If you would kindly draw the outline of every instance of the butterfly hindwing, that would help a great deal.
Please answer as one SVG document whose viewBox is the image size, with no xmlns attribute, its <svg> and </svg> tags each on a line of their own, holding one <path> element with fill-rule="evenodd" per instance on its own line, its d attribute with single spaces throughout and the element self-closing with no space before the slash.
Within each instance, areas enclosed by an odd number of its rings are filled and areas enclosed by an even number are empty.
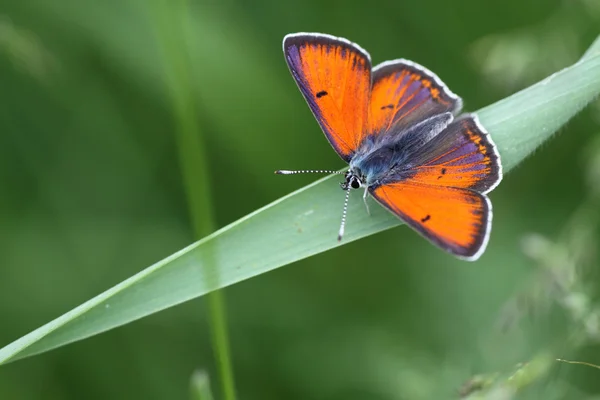
<svg viewBox="0 0 600 400">
<path fill-rule="evenodd" d="M 474 190 L 486 194 L 498 185 L 502 177 L 502 169 L 499 155 L 492 140 L 478 121 L 477 116 L 468 114 L 453 121 L 446 128 L 406 160 L 409 165 L 408 175 L 412 181 L 428 185 L 461 188 Z"/>
<path fill-rule="evenodd" d="M 410 180 L 380 186 L 369 190 L 375 199 L 426 238 L 441 248 L 459 257 L 469 260 L 476 260 L 483 252 L 487 244 L 491 221 L 491 205 L 489 199 L 484 195 L 471 190 L 423 184 Z"/>
<path fill-rule="evenodd" d="M 299 88 L 328 139 L 334 148 L 345 161 L 349 161 L 352 155 L 356 150 L 366 132 L 368 113 L 368 104 L 371 82 L 371 64 L 369 54 L 357 45 L 343 39 L 328 35 L 299 33 L 285 36 L 283 44 L 286 62 Z"/>
<path fill-rule="evenodd" d="M 369 133 L 377 135 L 392 131 L 399 132 L 434 115 L 446 112 L 457 113 L 462 107 L 462 100 L 449 90 L 443 82 L 432 72 L 422 66 L 407 60 L 401 59 L 382 63 L 373 69 L 373 81 L 371 95 L 369 115 Z"/>
</svg>

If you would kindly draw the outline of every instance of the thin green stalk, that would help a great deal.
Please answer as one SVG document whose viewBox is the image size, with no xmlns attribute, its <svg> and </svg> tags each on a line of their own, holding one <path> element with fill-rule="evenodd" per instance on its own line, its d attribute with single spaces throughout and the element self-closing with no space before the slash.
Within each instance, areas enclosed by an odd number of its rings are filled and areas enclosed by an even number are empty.
<svg viewBox="0 0 600 400">
<path fill-rule="evenodd" d="M 180 3 L 166 3 L 163 12 L 163 19 L 160 23 L 159 39 L 162 36 L 162 45 L 165 58 L 165 66 L 176 126 L 176 139 L 182 176 L 195 238 L 199 239 L 215 231 L 215 224 L 213 220 L 210 181 L 206 159 L 206 151 L 196 113 L 190 64 L 185 47 L 185 30 L 189 14 L 189 5 L 187 0 L 180 0 Z M 235 390 L 229 345 L 226 313 L 225 298 L 219 289 L 207 295 L 209 322 L 212 343 L 220 378 L 224 400 L 235 400 Z M 204 266 L 204 277 L 217 287 L 221 281 L 212 253 L 209 261 Z M 184 20 L 178 22 L 178 17 Z"/>
</svg>

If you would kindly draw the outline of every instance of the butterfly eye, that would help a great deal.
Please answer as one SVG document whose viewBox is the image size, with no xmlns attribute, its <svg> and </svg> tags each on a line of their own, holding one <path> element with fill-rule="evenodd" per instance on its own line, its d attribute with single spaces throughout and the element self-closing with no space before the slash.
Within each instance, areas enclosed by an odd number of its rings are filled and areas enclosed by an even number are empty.
<svg viewBox="0 0 600 400">
<path fill-rule="evenodd" d="M 361 185 L 360 181 L 356 178 L 354 177 L 351 181 L 350 185 L 351 185 L 352 188 L 357 189 L 361 187 Z"/>
</svg>

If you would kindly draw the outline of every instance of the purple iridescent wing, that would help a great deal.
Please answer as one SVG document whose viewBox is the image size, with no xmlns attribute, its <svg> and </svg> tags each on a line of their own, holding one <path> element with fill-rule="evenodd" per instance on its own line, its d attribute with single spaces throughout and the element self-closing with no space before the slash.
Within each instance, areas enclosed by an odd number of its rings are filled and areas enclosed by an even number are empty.
<svg viewBox="0 0 600 400">
<path fill-rule="evenodd" d="M 429 185 L 468 189 L 483 193 L 487 193 L 498 185 L 502 177 L 502 170 L 499 155 L 495 145 L 490 137 L 478 121 L 477 116 L 467 114 L 450 123 L 444 130 L 424 145 L 407 159 L 408 171 L 408 179 L 412 182 Z"/>
<path fill-rule="evenodd" d="M 369 133 L 377 136 L 388 132 L 392 134 L 402 132 L 407 128 L 432 116 L 446 112 L 457 113 L 462 107 L 462 100 L 449 90 L 446 86 L 435 74 L 424 67 L 407 60 L 401 59 L 382 63 L 373 69 L 373 78 L 369 114 Z"/>
</svg>

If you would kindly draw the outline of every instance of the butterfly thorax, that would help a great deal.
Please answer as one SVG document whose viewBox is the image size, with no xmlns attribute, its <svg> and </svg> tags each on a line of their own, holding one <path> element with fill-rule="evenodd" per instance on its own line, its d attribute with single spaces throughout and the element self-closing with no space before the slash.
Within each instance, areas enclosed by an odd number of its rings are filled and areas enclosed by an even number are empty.
<svg viewBox="0 0 600 400">
<path fill-rule="evenodd" d="M 365 139 L 349 163 L 350 167 L 349 171 L 351 175 L 360 180 L 361 184 L 369 187 L 376 186 L 386 181 L 393 176 L 395 181 L 401 178 L 402 172 L 410 169 L 410 156 L 413 150 L 410 145 L 400 138 L 379 140 L 374 140 L 372 135 Z"/>
<path fill-rule="evenodd" d="M 350 160 L 350 170 L 356 177 L 360 179 L 362 184 L 372 187 L 391 182 L 397 182 L 412 176 L 410 171 L 415 161 L 414 155 L 419 153 L 424 146 L 446 128 L 453 118 L 451 113 L 444 113 L 432 117 L 411 127 L 394 129 L 384 133 L 370 134 L 363 140 Z"/>
<path fill-rule="evenodd" d="M 350 169 L 356 176 L 360 178 L 362 183 L 370 187 L 379 184 L 391 175 L 397 175 L 408 165 L 406 163 L 408 156 L 407 152 L 395 146 L 384 146 L 375 148 L 371 151 L 361 155 L 352 160 L 350 164 Z"/>
</svg>

